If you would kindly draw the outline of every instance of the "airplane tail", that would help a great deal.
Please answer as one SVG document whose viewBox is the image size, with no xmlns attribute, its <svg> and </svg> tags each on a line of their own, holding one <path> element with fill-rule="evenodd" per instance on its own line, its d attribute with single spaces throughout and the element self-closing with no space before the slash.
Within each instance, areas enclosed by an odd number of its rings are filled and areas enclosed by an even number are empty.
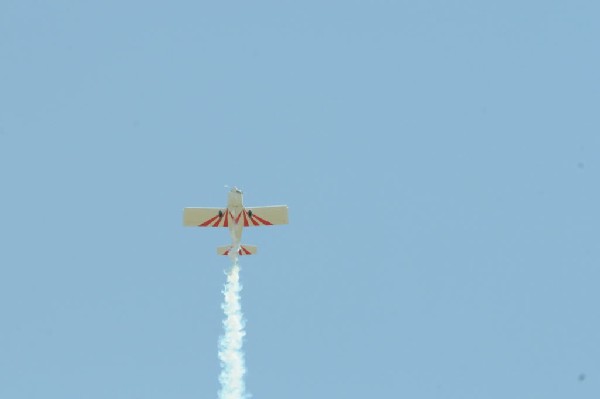
<svg viewBox="0 0 600 399">
<path fill-rule="evenodd" d="M 257 246 L 247 245 L 243 245 L 243 244 L 239 246 L 238 253 L 240 256 L 256 254 L 257 250 Z M 233 246 L 231 245 L 227 245 L 229 246 L 221 246 L 217 248 L 217 254 L 220 255 L 229 255 L 232 250 L 234 250 Z"/>
</svg>

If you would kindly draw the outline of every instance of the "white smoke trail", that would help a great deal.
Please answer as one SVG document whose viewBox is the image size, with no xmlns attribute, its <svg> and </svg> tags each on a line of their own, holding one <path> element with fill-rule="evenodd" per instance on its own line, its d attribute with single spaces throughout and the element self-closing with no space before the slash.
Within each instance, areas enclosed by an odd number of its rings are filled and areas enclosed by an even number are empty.
<svg viewBox="0 0 600 399">
<path fill-rule="evenodd" d="M 219 357 L 222 368 L 219 378 L 221 385 L 221 389 L 219 395 L 219 399 L 244 399 L 248 397 L 245 392 L 244 374 L 245 374 L 244 354 L 242 350 L 243 337 L 245 336 L 243 315 L 242 314 L 240 300 L 240 292 L 242 287 L 239 281 L 239 276 L 240 268 L 238 262 L 237 256 L 233 256 L 231 268 L 226 272 L 227 280 L 223 290 L 224 300 L 222 307 L 226 316 L 223 321 L 224 329 L 224 335 L 220 337 L 219 344 Z"/>
</svg>

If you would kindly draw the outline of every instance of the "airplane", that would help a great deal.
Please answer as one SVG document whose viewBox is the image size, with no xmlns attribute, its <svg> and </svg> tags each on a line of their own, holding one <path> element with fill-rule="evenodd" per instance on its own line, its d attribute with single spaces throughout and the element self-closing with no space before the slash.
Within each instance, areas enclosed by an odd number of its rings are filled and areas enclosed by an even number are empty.
<svg viewBox="0 0 600 399">
<path fill-rule="evenodd" d="M 239 256 L 256 254 L 257 250 L 257 246 L 241 244 L 242 231 L 244 227 L 264 226 L 288 224 L 288 209 L 287 205 L 268 206 L 258 207 L 244 207 L 243 202 L 243 192 L 236 187 L 233 187 L 228 194 L 227 208 L 211 208 L 189 207 L 184 208 L 183 217 L 183 225 L 193 227 L 228 227 L 231 235 L 232 241 L 231 245 L 217 247 L 217 255 L 224 255 L 235 256 L 236 252 Z"/>
</svg>

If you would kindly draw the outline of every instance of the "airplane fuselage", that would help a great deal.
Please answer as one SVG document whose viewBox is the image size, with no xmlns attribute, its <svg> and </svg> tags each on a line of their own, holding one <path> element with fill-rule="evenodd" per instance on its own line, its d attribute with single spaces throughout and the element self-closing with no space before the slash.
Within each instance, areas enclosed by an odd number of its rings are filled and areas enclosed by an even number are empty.
<svg viewBox="0 0 600 399">
<path fill-rule="evenodd" d="M 243 202 L 243 195 L 241 191 L 235 188 L 233 188 L 228 194 L 228 199 L 227 210 L 229 213 L 229 225 L 228 225 L 232 241 L 232 246 L 237 249 L 241 243 L 241 237 L 244 224 L 242 215 L 244 211 Z"/>
</svg>

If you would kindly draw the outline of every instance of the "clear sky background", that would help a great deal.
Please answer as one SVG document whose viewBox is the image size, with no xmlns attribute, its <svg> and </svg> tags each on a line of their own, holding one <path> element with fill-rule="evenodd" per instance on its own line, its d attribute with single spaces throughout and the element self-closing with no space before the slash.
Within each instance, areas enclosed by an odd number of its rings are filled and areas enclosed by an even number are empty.
<svg viewBox="0 0 600 399">
<path fill-rule="evenodd" d="M 227 230 L 182 228 L 183 206 L 225 206 L 227 183 L 244 189 L 246 205 L 289 205 L 290 225 L 246 230 L 243 242 L 259 246 L 259 255 L 242 259 L 242 305 L 247 321 L 247 388 L 257 399 L 342 398 L 571 399 L 600 397 L 600 51 L 600 3 L 594 0 L 546 1 L 172 1 L 62 1 L 2 0 L 0 12 L 0 398 L 93 399 L 216 398 L 218 389 L 217 340 L 222 331 L 221 293 L 229 260 L 215 255 L 215 247 L 230 242 Z"/>
</svg>

